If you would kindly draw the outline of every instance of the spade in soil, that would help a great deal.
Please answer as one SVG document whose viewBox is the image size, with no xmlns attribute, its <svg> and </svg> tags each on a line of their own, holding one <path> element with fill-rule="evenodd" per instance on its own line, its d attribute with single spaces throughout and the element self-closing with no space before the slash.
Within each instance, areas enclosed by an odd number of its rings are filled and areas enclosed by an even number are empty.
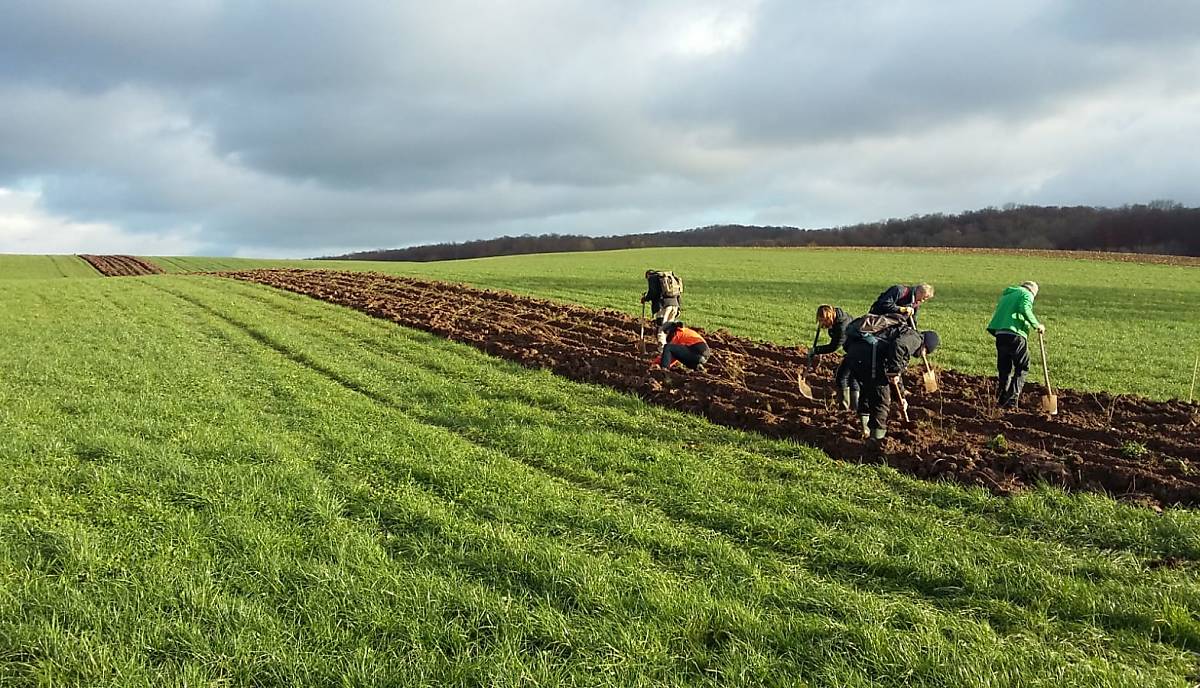
<svg viewBox="0 0 1200 688">
<path fill-rule="evenodd" d="M 1041 398 L 1041 410 L 1049 415 L 1056 415 L 1058 411 L 1057 405 L 1058 397 L 1054 393 L 1050 383 L 1044 338 L 1043 334 L 1039 331 L 1039 343 L 1040 345 L 1046 392 Z"/>
<path fill-rule="evenodd" d="M 813 343 L 808 352 L 808 365 L 807 369 L 802 367 L 797 369 L 797 385 L 800 395 L 808 399 L 813 400 L 814 398 L 811 387 L 807 382 L 805 378 L 806 372 L 812 369 L 813 361 L 813 352 L 819 339 L 821 326 L 818 324 Z"/>
<path fill-rule="evenodd" d="M 926 352 L 922 346 L 922 358 L 924 366 L 922 377 L 925 391 L 931 394 L 937 392 L 939 388 L 936 374 L 932 369 L 928 361 Z M 916 331 L 915 320 L 911 314 L 909 317 L 911 327 Z"/>
</svg>

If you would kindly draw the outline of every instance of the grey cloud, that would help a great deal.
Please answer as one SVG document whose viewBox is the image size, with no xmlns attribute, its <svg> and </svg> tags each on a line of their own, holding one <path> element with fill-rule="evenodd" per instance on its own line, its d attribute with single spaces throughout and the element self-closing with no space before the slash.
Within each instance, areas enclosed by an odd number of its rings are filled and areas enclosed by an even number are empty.
<svg viewBox="0 0 1200 688">
<path fill-rule="evenodd" d="M 1112 45 L 1105 33 L 1148 23 L 1145 14 L 1155 15 L 1154 23 L 1168 24 L 1174 13 L 1190 17 L 1196 9 L 1145 11 L 1140 3 L 1088 3 L 1063 10 L 1044 2 L 996 3 L 982 0 L 953 3 L 889 3 L 883 11 L 877 3 L 851 2 L 823 5 L 822 12 L 802 12 L 786 1 L 766 4 L 745 52 L 699 67 L 688 64 L 677 70 L 676 87 L 661 94 L 659 110 L 684 122 L 708 122 L 732 126 L 738 140 L 781 143 L 843 139 L 930 130 L 971 116 L 1026 120 L 1042 116 L 1064 101 L 1144 74 L 1147 59 L 1158 68 L 1196 67 L 1195 46 L 1184 41 L 1142 44 L 1142 54 Z M 1193 35 L 1199 23 L 1188 29 L 1165 29 L 1171 35 Z M 1097 30 L 1080 30 L 1076 20 L 1085 18 Z"/>
<path fill-rule="evenodd" d="M 178 3 L 16 2 L 0 27 L 0 186 L 36 185 L 47 211 L 75 220 L 111 223 L 136 234 L 195 228 L 209 250 L 279 252 L 365 248 L 538 231 L 606 233 L 652 230 L 717 219 L 823 225 L 1013 201 L 1123 203 L 1172 193 L 1177 200 L 1196 203 L 1195 168 L 1181 152 L 1200 143 L 1196 118 L 1167 118 L 1132 127 L 1111 118 L 1141 118 L 1138 108 L 1196 114 L 1197 20 L 1192 3 L 966 2 L 616 2 L 408 3 L 228 2 L 197 0 Z M 1094 169 L 1136 162 L 1147 148 L 1160 152 L 1162 165 L 1142 170 L 1136 183 Z M 706 36 L 729 28 L 745 16 L 744 34 Z M 1065 117 L 1082 117 L 1079 133 L 1055 123 Z M 1114 111 L 1110 119 L 1088 115 L 1096 107 Z M 1105 152 L 1089 150 L 1089 131 Z"/>
</svg>

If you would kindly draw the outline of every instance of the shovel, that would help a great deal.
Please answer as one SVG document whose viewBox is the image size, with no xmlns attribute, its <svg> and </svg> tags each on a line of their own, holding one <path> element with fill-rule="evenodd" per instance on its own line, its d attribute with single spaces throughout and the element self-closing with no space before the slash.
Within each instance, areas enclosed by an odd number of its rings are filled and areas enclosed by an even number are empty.
<svg viewBox="0 0 1200 688">
<path fill-rule="evenodd" d="M 892 379 L 890 383 L 897 398 L 899 407 L 903 418 L 905 422 L 910 422 L 908 411 L 908 403 L 905 397 L 902 389 L 899 383 L 898 379 Z"/>
<path fill-rule="evenodd" d="M 646 350 L 644 338 L 644 329 L 646 317 L 646 304 L 643 300 L 642 305 L 642 313 L 640 321 L 639 340 L 639 345 L 641 353 L 645 354 Z"/>
<path fill-rule="evenodd" d="M 922 346 L 922 357 L 925 369 L 922 375 L 925 392 L 931 394 L 937 392 L 939 388 L 936 373 L 932 370 L 928 361 L 926 352 Z M 916 331 L 915 320 L 911 314 L 909 317 L 911 327 Z"/>
<path fill-rule="evenodd" d="M 1193 396 L 1197 378 L 1197 372 L 1200 371 L 1200 354 L 1198 354 L 1195 365 L 1194 366 L 1192 380 L 1189 389 L 1188 403 L 1192 404 Z"/>
<path fill-rule="evenodd" d="M 810 400 L 814 400 L 812 389 L 805 379 L 805 368 L 801 367 L 797 372 L 797 384 L 800 395 Z M 818 325 L 814 338 L 812 347 L 815 348 L 820 336 L 820 326 Z M 812 348 L 809 349 L 809 360 L 812 361 Z"/>
<path fill-rule="evenodd" d="M 1050 383 L 1044 338 L 1043 334 L 1039 331 L 1039 341 L 1041 352 L 1046 392 L 1041 398 L 1041 407 L 1042 411 L 1052 416 L 1057 414 L 1057 397 L 1054 393 Z"/>
</svg>

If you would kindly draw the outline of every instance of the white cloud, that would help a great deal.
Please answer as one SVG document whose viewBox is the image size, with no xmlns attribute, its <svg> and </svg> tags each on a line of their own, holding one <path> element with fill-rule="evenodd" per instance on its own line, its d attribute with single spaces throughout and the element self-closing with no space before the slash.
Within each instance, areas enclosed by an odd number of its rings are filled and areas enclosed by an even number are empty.
<svg viewBox="0 0 1200 688">
<path fill-rule="evenodd" d="M 47 213 L 41 206 L 40 193 L 0 187 L 0 253 L 58 254 L 69 253 L 125 254 L 144 255 L 187 255 L 196 252 L 203 244 L 197 230 L 168 230 L 148 235 L 130 233 L 113 224 L 101 222 L 79 222 Z"/>
</svg>

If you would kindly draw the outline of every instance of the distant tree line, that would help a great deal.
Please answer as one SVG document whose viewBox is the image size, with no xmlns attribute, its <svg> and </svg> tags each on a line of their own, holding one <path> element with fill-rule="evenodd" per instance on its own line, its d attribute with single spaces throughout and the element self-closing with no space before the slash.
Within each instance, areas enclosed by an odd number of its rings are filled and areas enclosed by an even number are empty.
<svg viewBox="0 0 1200 688">
<path fill-rule="evenodd" d="M 393 261 L 434 261 L 522 254 L 684 246 L 751 247 L 860 246 L 1008 248 L 1101 251 L 1200 256 L 1200 208 L 1186 208 L 1169 200 L 1114 208 L 1009 205 L 949 215 L 937 213 L 829 229 L 807 230 L 793 227 L 717 225 L 678 231 L 596 237 L 557 234 L 505 236 L 493 239 L 358 252 L 330 258 Z"/>
</svg>

